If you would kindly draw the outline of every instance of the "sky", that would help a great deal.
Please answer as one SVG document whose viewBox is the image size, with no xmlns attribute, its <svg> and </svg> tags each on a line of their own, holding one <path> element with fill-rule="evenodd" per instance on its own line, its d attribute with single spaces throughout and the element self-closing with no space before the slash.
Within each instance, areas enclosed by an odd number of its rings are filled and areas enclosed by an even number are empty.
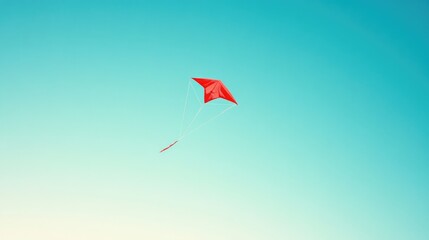
<svg viewBox="0 0 429 240">
<path fill-rule="evenodd" d="M 324 240 L 429 240 L 429 7 L 428 1 L 364 0 L 355 2 L 335 0 L 198 1 L 194 0 L 174 1 L 52 1 L 0 0 L 0 239 L 14 240 L 89 239 L 93 240 L 140 239 L 164 240 L 168 239 L 205 240 L 219 239 Z M 233 94 L 239 105 L 193 133 L 162 154 L 160 150 L 177 139 L 190 77 L 220 78 Z M 196 85 L 202 100 L 203 90 Z"/>
</svg>

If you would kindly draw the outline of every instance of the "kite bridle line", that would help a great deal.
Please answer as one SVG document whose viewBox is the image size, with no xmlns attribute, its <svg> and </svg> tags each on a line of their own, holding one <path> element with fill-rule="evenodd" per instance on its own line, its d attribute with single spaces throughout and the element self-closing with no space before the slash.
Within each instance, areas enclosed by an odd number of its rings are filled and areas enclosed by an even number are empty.
<svg viewBox="0 0 429 240">
<path fill-rule="evenodd" d="M 234 107 L 239 106 L 237 105 L 231 105 L 218 114 L 202 123 L 200 125 L 193 129 L 189 131 L 184 133 L 177 141 L 181 140 L 190 135 L 201 128 L 222 115 L 226 112 Z"/>
<path fill-rule="evenodd" d="M 193 87 L 192 82 L 190 79 L 188 82 L 188 87 L 186 97 L 185 104 L 182 115 L 182 119 L 181 126 L 179 134 L 179 137 L 183 135 L 189 128 L 195 120 L 201 111 L 204 105 L 204 104 L 199 101 L 197 93 L 194 86 Z M 184 126 L 185 114 L 188 106 L 189 94 L 190 88 L 192 88 L 196 100 L 200 105 L 200 107 L 196 115 L 195 115 L 190 123 L 184 130 Z"/>
<path fill-rule="evenodd" d="M 200 101 L 199 100 L 197 93 L 194 86 L 193 85 L 191 80 L 189 80 L 189 84 L 190 84 L 193 90 L 196 101 L 201 105 L 199 106 L 201 106 L 205 105 Z"/>
<path fill-rule="evenodd" d="M 185 113 L 187 108 L 189 95 L 190 85 L 191 87 L 191 82 L 189 79 L 188 85 L 186 97 L 185 102 L 184 108 L 182 114 L 182 120 L 181 122 L 179 135 L 180 137 L 183 133 L 183 126 L 185 117 Z"/>
<path fill-rule="evenodd" d="M 198 110 L 197 112 L 194 116 L 191 121 L 188 125 L 184 132 L 182 133 L 184 134 L 189 131 L 189 129 L 197 118 L 204 106 L 202 105 L 201 105 Z"/>
</svg>

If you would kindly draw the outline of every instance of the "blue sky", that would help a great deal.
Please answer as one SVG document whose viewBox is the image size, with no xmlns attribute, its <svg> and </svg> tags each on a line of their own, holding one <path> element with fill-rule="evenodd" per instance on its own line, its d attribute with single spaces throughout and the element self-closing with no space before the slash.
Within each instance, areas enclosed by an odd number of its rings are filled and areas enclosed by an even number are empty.
<svg viewBox="0 0 429 240">
<path fill-rule="evenodd" d="M 0 227 L 0 239 L 124 239 L 261 239 L 428 239 L 429 193 L 428 189 L 429 131 L 429 28 L 428 3 L 423 1 L 45 1 L 0 1 Z M 188 83 L 191 77 L 219 78 L 227 85 L 240 105 L 180 142 L 161 156 L 158 151 L 176 139 Z"/>
</svg>

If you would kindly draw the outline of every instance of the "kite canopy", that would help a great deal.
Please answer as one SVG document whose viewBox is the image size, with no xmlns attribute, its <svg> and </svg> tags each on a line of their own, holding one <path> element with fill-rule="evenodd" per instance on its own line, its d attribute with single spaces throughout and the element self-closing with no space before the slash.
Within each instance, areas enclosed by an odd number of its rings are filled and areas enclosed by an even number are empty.
<svg viewBox="0 0 429 240">
<path fill-rule="evenodd" d="M 237 105 L 239 105 L 238 104 L 231 93 L 230 92 L 222 82 L 221 80 L 210 79 L 206 78 L 191 78 L 194 80 L 204 88 L 204 102 L 206 103 L 218 98 L 221 98 L 231 102 Z"/>
</svg>

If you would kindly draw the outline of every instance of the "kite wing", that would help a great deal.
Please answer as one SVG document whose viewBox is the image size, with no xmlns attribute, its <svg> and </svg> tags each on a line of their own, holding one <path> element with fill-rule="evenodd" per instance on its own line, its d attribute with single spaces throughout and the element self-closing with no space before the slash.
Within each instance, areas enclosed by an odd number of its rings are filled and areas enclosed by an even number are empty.
<svg viewBox="0 0 429 240">
<path fill-rule="evenodd" d="M 191 78 L 194 80 L 204 88 L 204 102 L 206 103 L 218 98 L 221 98 L 231 102 L 237 105 L 239 105 L 238 104 L 231 93 L 222 82 L 221 80 L 210 79 L 206 78 Z"/>
</svg>

